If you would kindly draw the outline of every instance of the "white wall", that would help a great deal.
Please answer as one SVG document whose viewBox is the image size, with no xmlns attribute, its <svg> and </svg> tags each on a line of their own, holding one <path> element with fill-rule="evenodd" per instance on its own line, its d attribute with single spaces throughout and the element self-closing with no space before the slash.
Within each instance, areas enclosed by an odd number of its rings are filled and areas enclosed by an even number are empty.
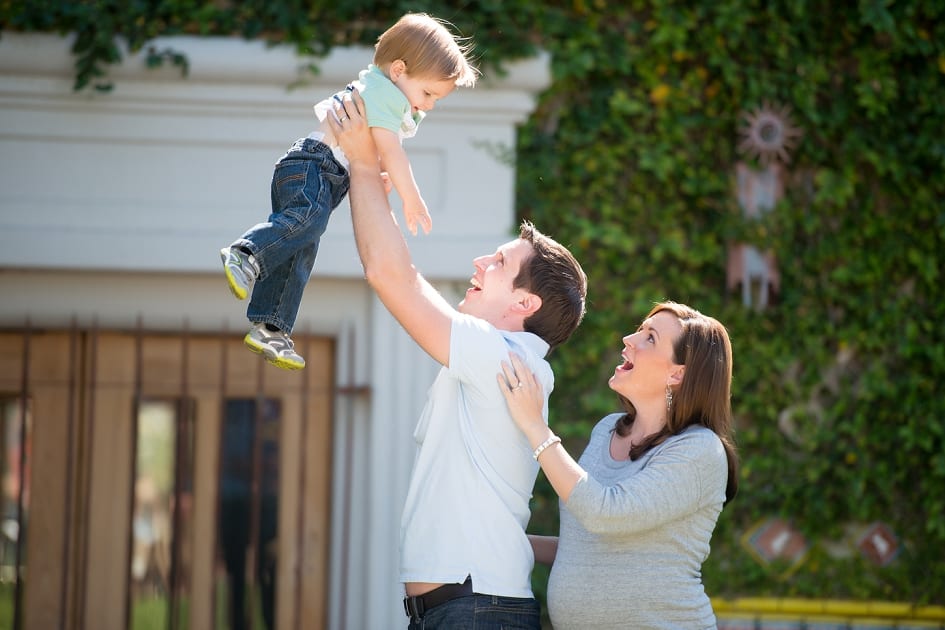
<svg viewBox="0 0 945 630">
<path fill-rule="evenodd" d="M 292 50 L 237 39 L 180 37 L 157 40 L 153 45 L 186 53 L 191 67 L 186 79 L 175 68 L 147 69 L 142 55 L 131 55 L 109 73 L 115 84 L 113 93 L 74 92 L 71 40 L 48 34 L 0 34 L 0 326 L 32 325 L 130 327 L 140 321 L 148 329 L 230 330 L 242 335 L 244 306 L 234 303 L 221 278 L 218 250 L 269 213 L 269 184 L 273 164 L 296 138 L 306 135 L 313 125 L 312 103 L 348 83 L 370 59 L 370 49 L 342 49 L 317 62 L 322 72 L 314 78 L 302 69 L 312 60 L 299 59 Z M 363 282 L 345 203 L 336 212 L 322 241 L 315 271 L 301 307 L 297 330 L 338 338 L 337 386 L 370 385 L 370 398 L 338 397 L 335 422 L 331 628 L 404 628 L 396 566 L 399 518 L 413 457 L 412 429 L 437 366 L 408 339 Z M 513 147 L 515 128 L 533 108 L 534 94 L 549 82 L 545 57 L 513 65 L 503 79 L 485 78 L 475 89 L 458 89 L 428 116 L 416 137 L 405 144 L 435 225 L 430 236 L 408 237 L 417 266 L 454 302 L 472 274 L 471 260 L 509 239 L 514 227 L 514 172 L 483 147 Z"/>
<path fill-rule="evenodd" d="M 140 53 L 112 71 L 115 88 L 110 94 L 72 92 L 73 72 L 68 40 L 50 36 L 3 33 L 0 44 L 0 266 L 165 271 L 213 271 L 218 265 L 216 250 L 268 215 L 271 167 L 296 138 L 307 135 L 313 125 L 312 103 L 349 82 L 370 58 L 370 49 L 345 49 L 320 62 L 321 74 L 312 78 L 299 69 L 305 64 L 289 50 L 233 39 L 179 37 L 155 41 L 155 47 L 185 51 L 191 64 L 186 80 L 173 67 L 147 71 Z M 509 77 L 470 89 L 460 89 L 436 106 L 416 137 L 405 144 L 434 221 L 434 233 L 416 239 L 415 257 L 429 275 L 466 277 L 470 259 L 509 233 L 513 199 L 513 170 L 493 157 L 484 145 L 512 147 L 515 128 L 532 108 L 531 93 L 546 83 L 546 64 L 540 59 L 513 67 Z M 361 277 L 345 208 L 338 209 L 322 245 L 315 274 Z M 173 243 L 173 252 L 154 256 L 155 245 Z M 290 90 L 287 86 L 304 79 L 308 84 Z"/>
</svg>

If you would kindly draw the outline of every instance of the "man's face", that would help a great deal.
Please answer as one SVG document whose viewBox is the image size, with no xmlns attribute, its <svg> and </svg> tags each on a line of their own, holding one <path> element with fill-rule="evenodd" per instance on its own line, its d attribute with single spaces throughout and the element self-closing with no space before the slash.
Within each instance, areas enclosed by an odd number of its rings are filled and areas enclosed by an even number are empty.
<svg viewBox="0 0 945 630">
<path fill-rule="evenodd" d="M 494 254 L 478 257 L 473 262 L 476 271 L 470 281 L 472 286 L 468 290 L 457 308 L 460 312 L 480 317 L 500 329 L 515 331 L 521 330 L 523 318 L 521 311 L 516 307 L 528 293 L 525 289 L 513 289 L 513 282 L 525 262 L 533 253 L 533 247 L 528 241 L 517 239 L 499 247 Z"/>
</svg>

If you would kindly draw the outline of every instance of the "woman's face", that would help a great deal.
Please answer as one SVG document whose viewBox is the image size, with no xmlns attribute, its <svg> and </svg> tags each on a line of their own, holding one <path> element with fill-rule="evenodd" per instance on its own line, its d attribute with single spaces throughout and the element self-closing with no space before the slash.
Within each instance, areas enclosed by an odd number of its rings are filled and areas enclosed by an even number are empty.
<svg viewBox="0 0 945 630">
<path fill-rule="evenodd" d="M 667 311 L 660 311 L 642 323 L 637 331 L 623 338 L 624 348 L 621 354 L 624 362 L 617 366 L 609 382 L 611 389 L 628 399 L 636 405 L 651 397 L 665 397 L 665 391 L 671 375 L 678 366 L 673 362 L 673 346 L 682 331 L 682 326 L 675 315 Z"/>
</svg>

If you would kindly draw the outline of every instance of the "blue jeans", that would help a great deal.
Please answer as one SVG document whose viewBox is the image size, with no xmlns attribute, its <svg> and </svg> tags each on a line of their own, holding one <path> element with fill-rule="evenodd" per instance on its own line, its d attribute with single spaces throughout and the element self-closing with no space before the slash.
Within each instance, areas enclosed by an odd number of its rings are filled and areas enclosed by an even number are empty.
<svg viewBox="0 0 945 630">
<path fill-rule="evenodd" d="M 520 598 L 475 594 L 448 601 L 426 612 L 423 618 L 409 623 L 407 630 L 541 630 L 540 605 L 534 598 Z"/>
<path fill-rule="evenodd" d="M 248 249 L 257 260 L 260 270 L 247 311 L 247 318 L 252 322 L 266 322 L 289 334 L 294 327 L 304 289 L 311 275 L 320 239 L 326 228 L 331 214 L 348 192 L 350 182 L 347 171 L 336 159 L 327 145 L 311 138 L 302 138 L 296 142 L 276 164 L 271 183 L 271 212 L 267 221 L 251 228 L 231 246 Z"/>
</svg>

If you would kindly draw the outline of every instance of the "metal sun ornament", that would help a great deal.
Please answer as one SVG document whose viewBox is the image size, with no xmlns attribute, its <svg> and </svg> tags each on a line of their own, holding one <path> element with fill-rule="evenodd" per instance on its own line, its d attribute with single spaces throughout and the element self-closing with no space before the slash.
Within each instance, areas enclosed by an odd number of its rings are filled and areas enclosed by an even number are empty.
<svg viewBox="0 0 945 630">
<path fill-rule="evenodd" d="M 747 124 L 739 129 L 740 141 L 737 148 L 739 153 L 747 157 L 756 159 L 764 166 L 777 161 L 786 164 L 790 161 L 789 151 L 793 150 L 802 135 L 802 130 L 793 124 L 790 116 L 791 110 L 787 105 L 776 108 L 766 102 L 762 106 L 751 111 L 743 112 L 742 116 Z"/>
</svg>

